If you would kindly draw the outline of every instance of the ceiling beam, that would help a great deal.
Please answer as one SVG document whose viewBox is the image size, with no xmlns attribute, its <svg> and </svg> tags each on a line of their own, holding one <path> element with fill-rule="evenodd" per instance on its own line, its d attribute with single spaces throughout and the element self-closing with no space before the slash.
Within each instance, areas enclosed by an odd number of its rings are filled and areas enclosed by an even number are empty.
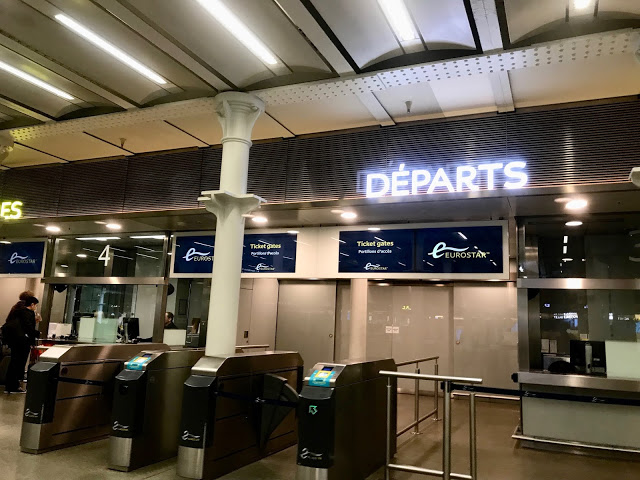
<svg viewBox="0 0 640 480">
<path fill-rule="evenodd" d="M 475 21 L 483 52 L 486 53 L 502 50 L 504 49 L 495 0 L 471 0 L 471 7 Z"/>
<path fill-rule="evenodd" d="M 515 108 L 508 71 L 501 71 L 499 72 L 489 73 L 488 76 L 496 103 L 497 108 L 499 113 L 510 112 L 515 110 Z"/>
<path fill-rule="evenodd" d="M 24 105 L 18 103 L 6 97 L 0 95 L 0 104 L 23 115 L 30 117 L 41 122 L 50 122 L 54 120 L 54 118 L 36 110 L 30 108 Z"/>
</svg>

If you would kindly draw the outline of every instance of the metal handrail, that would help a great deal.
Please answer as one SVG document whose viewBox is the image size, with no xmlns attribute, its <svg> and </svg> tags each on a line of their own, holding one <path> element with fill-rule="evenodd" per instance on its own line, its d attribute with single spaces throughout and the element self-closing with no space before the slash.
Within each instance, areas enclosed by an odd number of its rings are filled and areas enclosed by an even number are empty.
<svg viewBox="0 0 640 480">
<path fill-rule="evenodd" d="M 378 373 L 387 377 L 387 420 L 386 447 L 385 480 L 390 480 L 390 471 L 404 471 L 424 475 L 440 477 L 444 480 L 458 479 L 467 480 L 477 480 L 477 445 L 476 422 L 476 398 L 473 392 L 469 394 L 469 417 L 470 471 L 469 475 L 451 472 L 451 403 L 452 385 L 455 389 L 454 383 L 481 384 L 483 379 L 475 378 L 403 373 L 383 370 Z M 393 384 L 393 378 L 406 378 L 418 381 L 423 380 L 442 382 L 444 393 L 443 452 L 442 471 L 418 467 L 410 465 L 391 464 L 391 440 Z"/>
<path fill-rule="evenodd" d="M 404 362 L 398 363 L 396 365 L 397 367 L 404 366 L 417 363 L 421 363 L 429 361 L 438 360 L 440 356 L 430 356 L 432 357 L 427 357 L 419 359 Z"/>
<path fill-rule="evenodd" d="M 434 406 L 432 411 L 420 418 L 419 393 L 419 380 L 415 378 L 414 399 L 414 421 L 410 424 L 400 430 L 396 433 L 398 437 L 413 428 L 412 434 L 416 435 L 420 434 L 419 429 L 419 425 L 424 421 L 433 416 L 435 421 L 439 421 L 438 381 L 434 381 Z M 439 370 L 439 366 L 438 364 L 439 356 L 431 356 L 414 360 L 402 362 L 395 365 L 398 367 L 415 364 L 415 374 L 420 374 L 420 363 L 431 361 L 435 361 L 434 368 L 434 374 L 438 376 Z"/>
</svg>

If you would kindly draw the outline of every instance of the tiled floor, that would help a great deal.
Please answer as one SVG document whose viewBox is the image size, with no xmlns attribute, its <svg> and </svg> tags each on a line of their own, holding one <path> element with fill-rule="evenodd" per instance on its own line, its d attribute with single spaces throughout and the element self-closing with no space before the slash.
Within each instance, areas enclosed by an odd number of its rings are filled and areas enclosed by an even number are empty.
<svg viewBox="0 0 640 480">
<path fill-rule="evenodd" d="M 516 403 L 512 404 L 478 402 L 478 442 L 479 480 L 640 480 L 640 463 L 608 460 L 598 458 L 537 451 L 517 448 L 510 436 L 518 420 L 519 411 Z M 107 441 L 105 440 L 55 451 L 36 456 L 20 453 L 18 446 L 24 395 L 0 396 L 0 480 L 139 480 L 143 479 L 176 480 L 174 459 L 130 473 L 113 472 L 106 468 Z M 415 436 L 408 433 L 399 438 L 398 462 L 440 469 L 441 458 L 441 424 L 427 420 L 422 428 L 423 435 Z M 295 480 L 295 449 L 291 448 L 225 476 L 222 480 Z M 453 401 L 453 471 L 468 474 L 468 457 L 467 402 L 464 398 Z M 412 401 L 410 397 L 400 395 L 400 425 L 410 422 Z M 391 475 L 394 480 L 418 480 L 426 477 L 396 472 Z M 377 472 L 368 480 L 379 480 L 383 478 L 382 472 Z M 431 399 L 424 398 L 425 410 L 431 405 Z"/>
</svg>

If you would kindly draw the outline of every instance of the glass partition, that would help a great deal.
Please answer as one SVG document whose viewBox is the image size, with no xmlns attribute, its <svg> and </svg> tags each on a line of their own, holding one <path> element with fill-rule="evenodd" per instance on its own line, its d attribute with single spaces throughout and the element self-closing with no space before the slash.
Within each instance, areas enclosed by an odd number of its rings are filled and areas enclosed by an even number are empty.
<svg viewBox="0 0 640 480">
<path fill-rule="evenodd" d="M 163 276 L 164 259 L 163 252 L 165 235 L 110 235 L 105 237 L 87 236 L 68 237 L 56 239 L 53 266 L 53 276 L 60 277 L 158 277 Z"/>
</svg>

